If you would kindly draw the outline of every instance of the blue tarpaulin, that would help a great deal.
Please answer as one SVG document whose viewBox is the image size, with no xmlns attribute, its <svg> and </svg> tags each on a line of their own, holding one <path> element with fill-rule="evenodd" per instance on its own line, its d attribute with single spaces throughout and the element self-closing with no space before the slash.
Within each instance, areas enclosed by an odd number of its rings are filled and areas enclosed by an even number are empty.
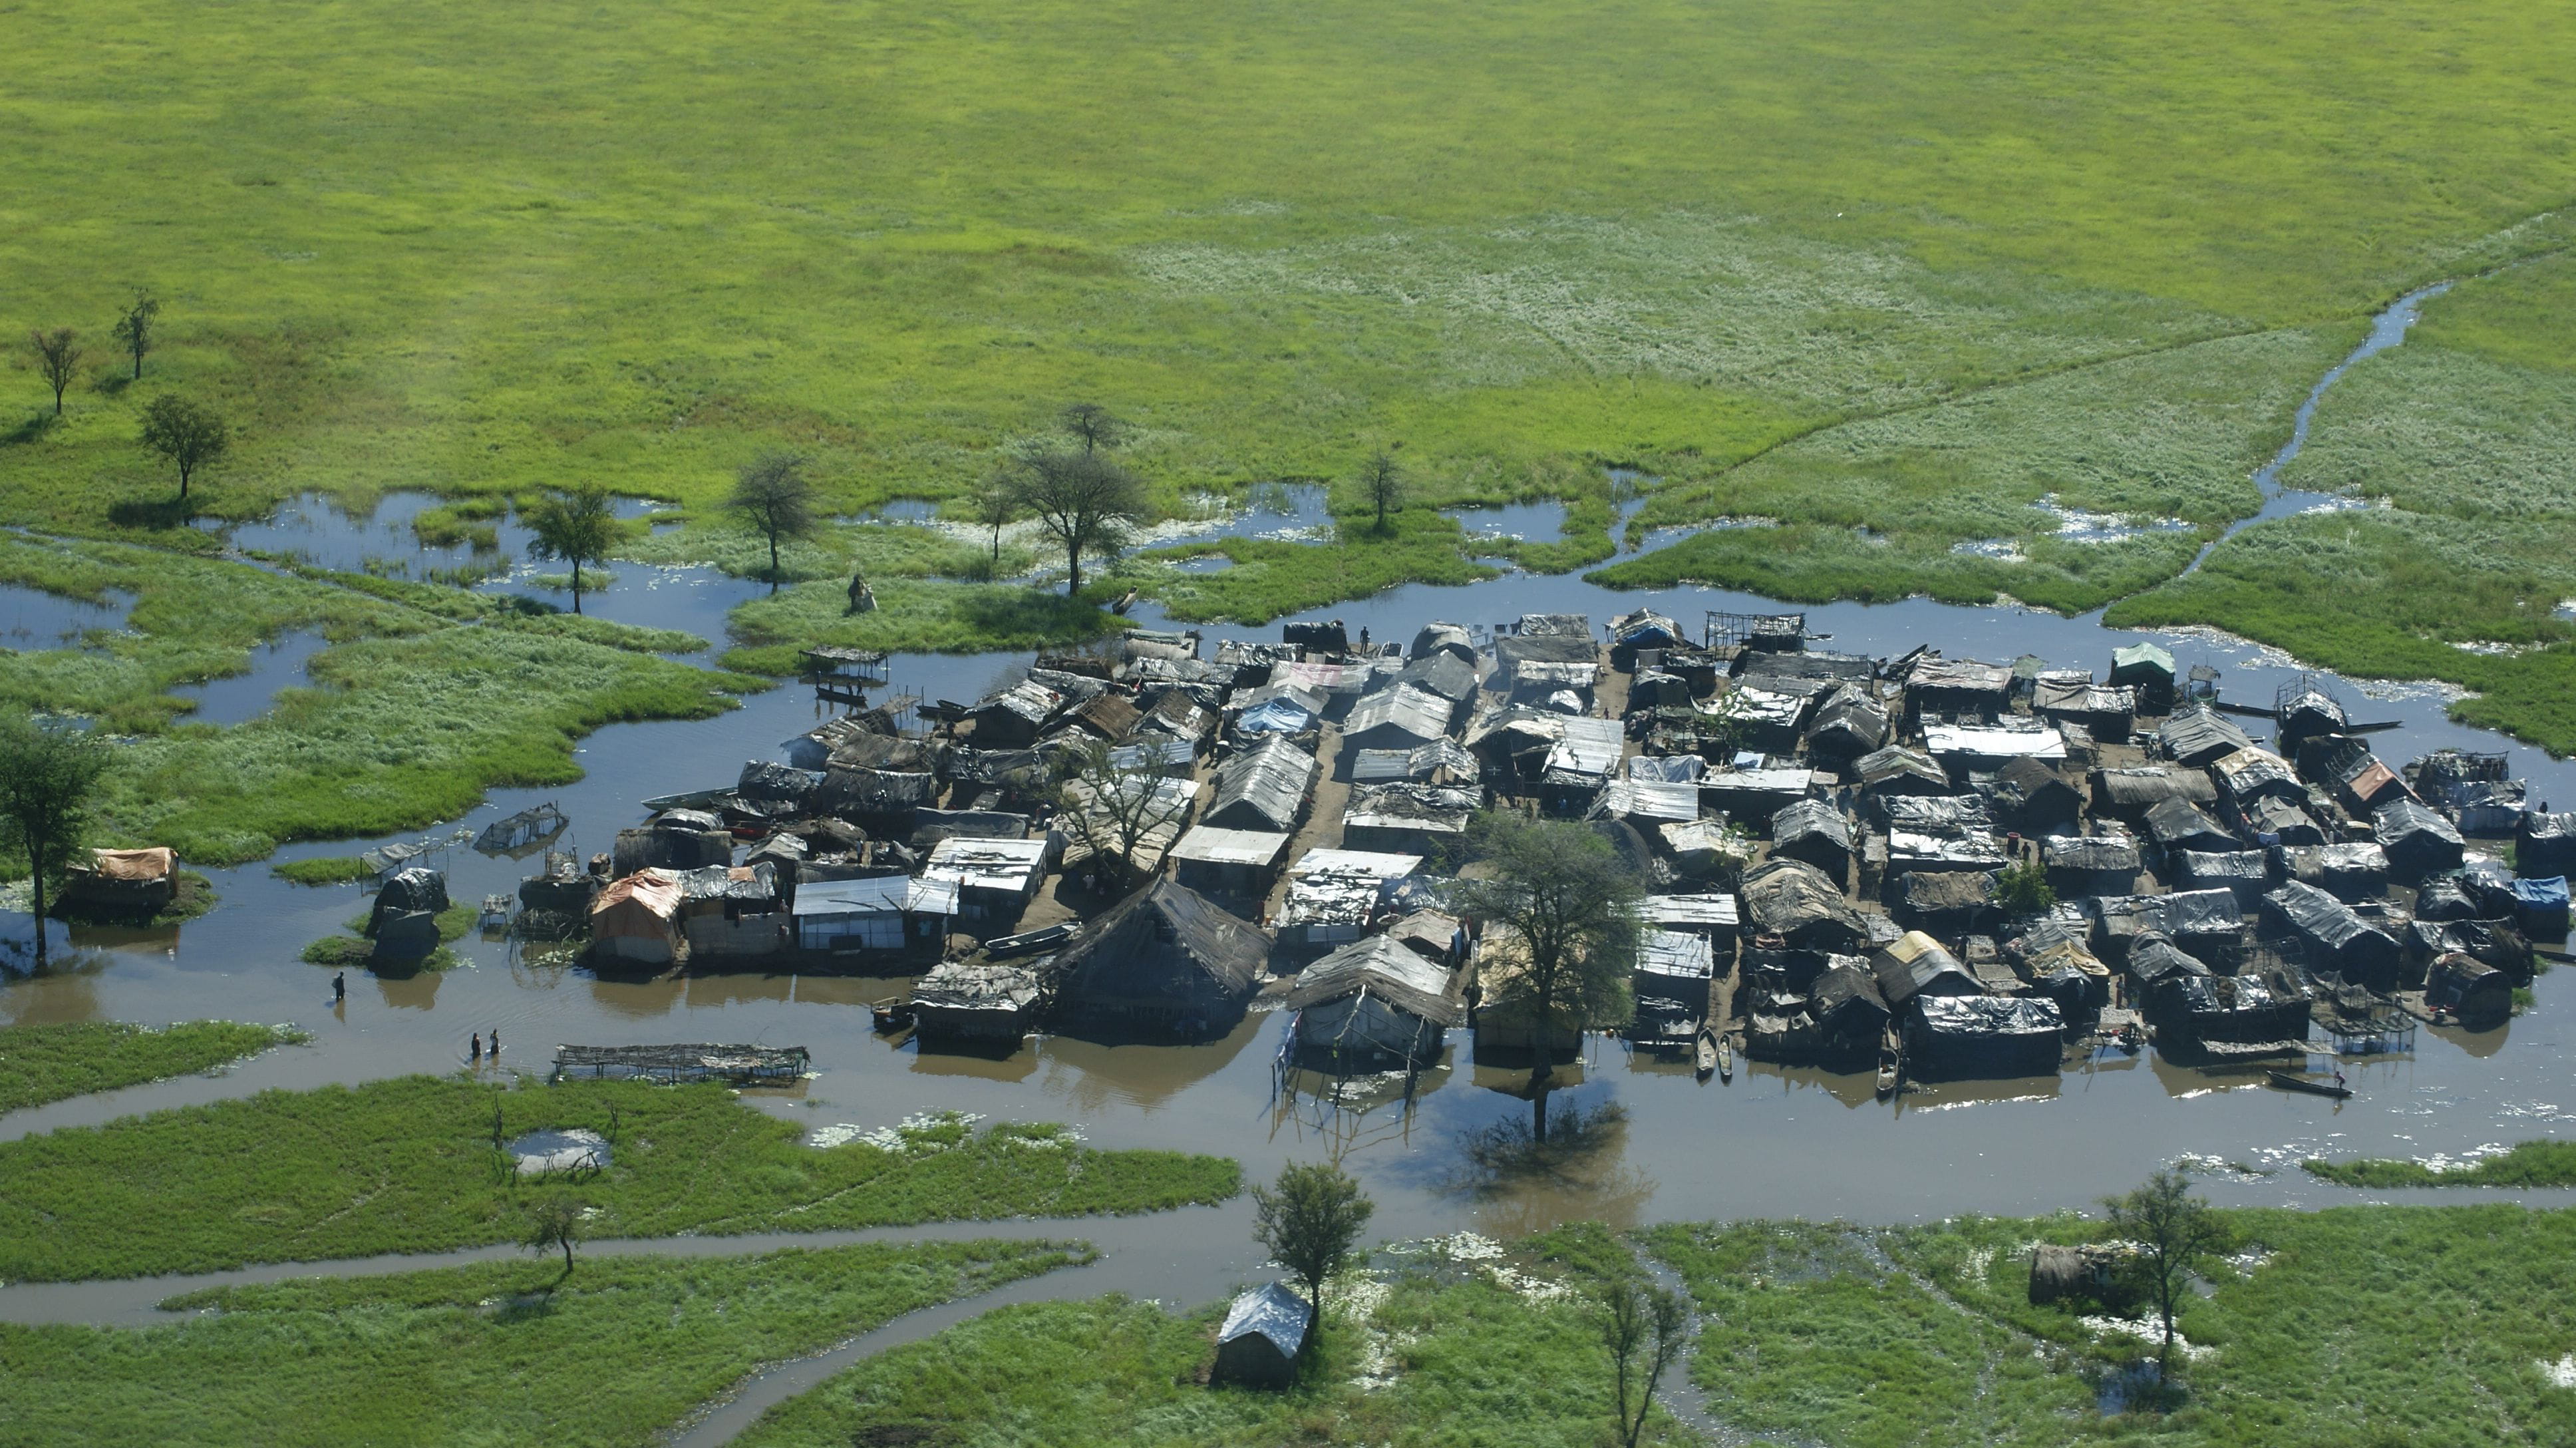
<svg viewBox="0 0 2576 1448">
<path fill-rule="evenodd" d="M 2519 916 L 2527 920 L 2538 918 L 2562 918 L 2568 915 L 2570 907 L 2570 887 L 2566 877 L 2557 876 L 2541 879 L 2519 879 L 2512 882 L 2511 887 Z"/>
</svg>

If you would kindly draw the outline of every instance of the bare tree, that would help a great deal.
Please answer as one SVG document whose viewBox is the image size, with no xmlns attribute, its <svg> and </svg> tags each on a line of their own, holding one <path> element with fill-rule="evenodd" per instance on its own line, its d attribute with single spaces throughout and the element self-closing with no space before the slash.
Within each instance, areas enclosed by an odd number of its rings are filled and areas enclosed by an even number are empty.
<svg viewBox="0 0 2576 1448">
<path fill-rule="evenodd" d="M 1001 530 L 1019 516 L 1020 504 L 1008 479 L 996 476 L 977 492 L 971 501 L 971 515 L 974 521 L 991 528 L 991 555 L 994 568 L 998 571 L 999 542 Z"/>
<path fill-rule="evenodd" d="M 1116 462 L 1089 452 L 1045 452 L 1027 459 L 1013 480 L 1010 496 L 1019 509 L 1034 517 L 1046 533 L 1066 550 L 1070 596 L 1079 594 L 1082 584 L 1081 562 L 1088 554 L 1114 558 L 1130 526 L 1141 519 L 1149 507 L 1141 480 Z"/>
<path fill-rule="evenodd" d="M 148 288 L 135 287 L 130 303 L 121 313 L 112 330 L 112 338 L 132 357 L 132 379 L 140 380 L 144 358 L 155 342 L 154 333 L 161 304 Z"/>
<path fill-rule="evenodd" d="M 1375 509 L 1375 529 L 1382 534 L 1387 530 L 1387 515 L 1392 510 L 1401 510 L 1406 489 L 1405 480 L 1392 455 L 1384 450 L 1378 450 L 1364 463 L 1359 478 L 1364 499 Z"/>
<path fill-rule="evenodd" d="M 1316 1337 L 1320 1337 L 1324 1307 L 1323 1290 L 1329 1279 L 1342 1270 L 1373 1212 L 1374 1204 L 1337 1165 L 1284 1165 L 1274 1187 L 1252 1186 L 1256 1213 L 1254 1236 L 1293 1277 L 1304 1284 L 1315 1313 Z"/>
<path fill-rule="evenodd" d="M 1687 1305 L 1673 1292 L 1651 1284 L 1628 1272 L 1605 1280 L 1598 1289 L 1601 1336 L 1614 1362 L 1616 1424 L 1625 1448 L 1636 1448 L 1652 1406 L 1654 1386 L 1687 1346 L 1690 1321 Z"/>
<path fill-rule="evenodd" d="M 1527 953 L 1526 970 L 1507 985 L 1509 994 L 1485 1005 L 1504 1004 L 1529 1016 L 1538 1044 L 1529 1085 L 1534 1100 L 1534 1135 L 1544 1141 L 1547 1085 L 1554 1067 L 1548 1041 L 1561 1033 L 1620 1023 L 1628 1006 L 1643 885 L 1600 835 L 1582 824 L 1530 819 L 1510 810 L 1480 814 L 1471 827 L 1470 842 L 1490 868 L 1488 878 L 1460 881 L 1456 900 L 1471 916 L 1509 928 Z"/>
<path fill-rule="evenodd" d="M 154 398 L 146 407 L 139 439 L 143 445 L 178 467 L 181 499 L 187 499 L 192 476 L 200 469 L 217 461 L 228 450 L 230 435 L 226 424 L 214 410 L 167 392 Z"/>
<path fill-rule="evenodd" d="M 527 511 L 526 519 L 534 535 L 530 551 L 538 557 L 566 560 L 572 565 L 572 588 L 575 614 L 581 613 L 584 563 L 603 563 L 619 536 L 610 496 L 598 485 L 586 484 L 569 489 L 551 490 Z"/>
<path fill-rule="evenodd" d="M 1080 441 L 1085 455 L 1092 455 L 1102 448 L 1115 448 L 1123 442 L 1129 433 L 1126 425 L 1097 404 L 1077 403 L 1065 408 L 1061 415 L 1061 422 L 1065 429 Z"/>
<path fill-rule="evenodd" d="M 774 593 L 779 585 L 781 569 L 779 550 L 782 539 L 806 537 L 815 526 L 812 483 L 803 475 L 808 460 L 792 454 L 767 453 L 741 468 L 727 505 L 767 538 L 770 560 L 769 582 Z"/>
<path fill-rule="evenodd" d="M 1176 837 L 1194 802 L 1195 792 L 1188 782 L 1167 780 L 1154 765 L 1122 766 L 1116 762 L 1110 744 L 1093 739 L 1063 757 L 1056 800 L 1056 826 L 1098 858 L 1115 861 L 1120 870 L 1117 894 L 1142 876 L 1136 859 L 1147 839 L 1167 830 Z"/>
<path fill-rule="evenodd" d="M 2123 1195 L 2103 1199 L 2112 1226 L 2140 1249 L 2139 1266 L 2158 1309 L 2162 1331 L 2158 1363 L 2159 1378 L 2167 1375 L 2175 1333 L 2175 1312 L 2199 1265 L 2227 1248 L 2231 1235 L 2221 1217 L 2202 1199 L 2190 1194 L 2188 1179 L 2178 1172 L 2160 1169 L 2141 1187 Z"/>
<path fill-rule="evenodd" d="M 0 716 L 0 841 L 23 852 L 31 867 L 35 929 L 35 961 L 40 967 L 46 960 L 46 886 L 62 875 L 88 824 L 91 804 L 111 759 L 107 746 L 85 732 L 69 728 L 44 729 L 25 713 Z"/>
<path fill-rule="evenodd" d="M 539 1256 L 560 1248 L 564 1258 L 564 1279 L 574 1270 L 574 1251 L 584 1223 L 584 1210 L 580 1202 L 556 1192 L 531 1206 L 527 1233 L 522 1239 L 522 1246 Z"/>
<path fill-rule="evenodd" d="M 64 395 L 82 356 L 74 329 L 63 327 L 47 331 L 41 328 L 30 331 L 31 343 L 37 357 L 40 375 L 53 391 L 56 417 L 62 414 Z"/>
</svg>

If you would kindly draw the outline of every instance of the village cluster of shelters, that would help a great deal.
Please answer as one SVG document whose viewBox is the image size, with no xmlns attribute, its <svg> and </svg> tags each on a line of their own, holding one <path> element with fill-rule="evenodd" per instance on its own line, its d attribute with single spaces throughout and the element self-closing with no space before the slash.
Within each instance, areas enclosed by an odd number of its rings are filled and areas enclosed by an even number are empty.
<svg viewBox="0 0 2576 1448">
<path fill-rule="evenodd" d="M 522 915 L 584 930 L 602 968 L 745 964 L 918 977 L 905 1011 L 923 1039 L 1016 1041 L 1042 1027 L 1189 1040 L 1232 1030 L 1265 986 L 1284 991 L 1294 1049 L 1360 1070 L 1421 1065 L 1464 1025 L 1481 1051 L 1567 1050 L 1571 1028 L 1525 1009 L 1514 943 L 1456 912 L 1450 889 L 1476 811 L 1502 805 L 1588 821 L 1649 881 L 1627 1034 L 1642 1046 L 1685 1046 L 1715 1031 L 1759 1060 L 1902 1065 L 1917 1076 L 2053 1072 L 2068 1048 L 2105 1039 L 2222 1056 L 2298 1049 L 2314 1018 L 2497 1017 L 2531 971 L 2530 933 L 2563 930 L 2576 817 L 2531 809 L 2497 757 L 2442 753 L 2392 771 L 2326 688 L 2308 680 L 2261 709 L 2219 701 L 2152 643 L 2116 651 L 2105 674 L 1914 652 L 1889 661 L 1817 647 L 1800 618 L 1712 615 L 1696 639 L 1676 620 L 1640 610 L 1599 631 L 1582 615 L 1532 615 L 1492 630 L 1432 622 L 1407 641 L 1352 639 L 1339 624 L 1288 624 L 1276 643 L 1132 629 L 1106 649 L 1040 659 L 982 700 L 836 716 L 720 788 L 672 798 L 586 865 L 558 855 L 521 889 Z M 2467 841 L 2515 839 L 2519 875 Z M 2267 748 L 2239 720 L 2270 723 Z"/>
</svg>

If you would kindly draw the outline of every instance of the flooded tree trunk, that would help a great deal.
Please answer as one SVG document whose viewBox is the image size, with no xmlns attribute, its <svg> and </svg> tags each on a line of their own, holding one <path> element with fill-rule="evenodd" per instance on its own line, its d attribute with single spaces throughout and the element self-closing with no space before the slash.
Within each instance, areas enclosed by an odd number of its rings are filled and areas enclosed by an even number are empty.
<svg viewBox="0 0 2576 1448">
<path fill-rule="evenodd" d="M 30 848 L 33 919 L 35 938 L 34 963 L 40 970 L 48 963 L 46 920 L 45 874 L 42 850 Z"/>
<path fill-rule="evenodd" d="M 1532 1136 L 1534 1144 L 1543 1144 L 1547 1137 L 1547 1112 L 1549 1092 L 1546 1085 L 1545 1069 L 1543 1065 L 1539 1074 L 1534 1078 L 1532 1101 Z"/>
</svg>

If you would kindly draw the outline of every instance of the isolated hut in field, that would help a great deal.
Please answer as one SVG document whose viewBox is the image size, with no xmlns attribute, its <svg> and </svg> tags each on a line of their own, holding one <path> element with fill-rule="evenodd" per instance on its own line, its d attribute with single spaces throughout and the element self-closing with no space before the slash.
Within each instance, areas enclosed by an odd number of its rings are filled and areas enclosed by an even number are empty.
<svg viewBox="0 0 2576 1448">
<path fill-rule="evenodd" d="M 2356 903 L 2385 894 L 2391 870 L 2383 848 L 2375 842 L 2361 841 L 2285 850 L 2284 857 L 2290 879 L 2321 890 L 2347 903 Z"/>
<path fill-rule="evenodd" d="M 1984 988 L 1977 976 L 1936 940 L 1919 931 L 1908 931 L 1893 943 L 1876 951 L 1868 958 L 1879 994 L 1890 1010 L 1902 1012 L 1919 995 L 1983 995 Z"/>
<path fill-rule="evenodd" d="M 1464 1022 L 1464 1009 L 1455 972 L 1384 933 L 1368 937 L 1323 956 L 1300 972 L 1286 1002 L 1293 1015 L 1292 1038 L 1298 1056 L 1342 1070 L 1368 1070 L 1427 1065 L 1439 1055 L 1445 1031 Z"/>
<path fill-rule="evenodd" d="M 1408 683 L 1398 682 L 1361 697 L 1351 709 L 1342 728 L 1345 749 L 1415 749 L 1445 737 L 1453 708 L 1451 700 Z"/>
<path fill-rule="evenodd" d="M 1036 968 L 1014 962 L 946 962 L 935 967 L 914 986 L 911 999 L 916 1033 L 925 1040 L 953 1040 L 969 1042 L 1016 1042 L 1038 1026 L 1046 996 Z"/>
<path fill-rule="evenodd" d="M 1804 861 L 1819 868 L 1836 881 L 1845 878 L 1855 849 L 1850 825 L 1840 810 L 1823 800 L 1801 799 L 1782 808 L 1771 816 L 1770 831 L 1773 857 Z"/>
<path fill-rule="evenodd" d="M 2350 907 L 2325 892 L 2294 880 L 2265 895 L 2266 912 L 2287 937 L 2302 944 L 2306 967 L 2317 973 L 2338 973 L 2346 982 L 2377 991 L 2392 989 L 2401 960 L 2400 947 L 2392 937 L 2363 920 Z"/>
<path fill-rule="evenodd" d="M 971 921 L 1006 926 L 1015 923 L 1042 888 L 1055 841 L 1051 837 L 1024 840 L 954 837 L 940 841 L 933 849 L 921 878 L 948 883 L 957 892 L 956 913 Z"/>
<path fill-rule="evenodd" d="M 2130 688 L 2095 683 L 2088 672 L 2041 672 L 2033 681 L 2032 712 L 2057 723 L 2081 725 L 2095 740 L 2114 743 L 2125 741 L 2132 731 L 2137 707 L 2136 695 Z"/>
<path fill-rule="evenodd" d="M 2235 751 L 2252 747 L 2252 742 L 2239 725 L 2207 704 L 2195 704 L 2173 714 L 2157 731 L 2157 738 L 2165 754 L 2179 764 L 2201 767 Z"/>
<path fill-rule="evenodd" d="M 1353 787 L 1344 813 L 1344 845 L 1350 849 L 1386 853 L 1406 853 L 1428 857 L 1454 853 L 1462 847 L 1477 801 L 1476 795 L 1465 790 L 1403 784 Z"/>
<path fill-rule="evenodd" d="M 2523 815 L 2516 834 L 2516 873 L 2533 878 L 2576 875 L 2576 812 L 2546 813 L 2536 811 Z"/>
<path fill-rule="evenodd" d="M 679 959 L 685 947 L 678 920 L 684 897 L 678 876 L 662 869 L 645 869 L 614 880 L 599 894 L 589 914 L 593 956 L 647 965 L 668 965 Z"/>
<path fill-rule="evenodd" d="M 2147 812 L 2141 826 L 2147 838 L 2168 855 L 2183 850 L 2214 852 L 2232 850 L 2239 841 L 2198 807 L 2183 799 L 2173 797 L 2158 804 Z"/>
<path fill-rule="evenodd" d="M 131 850 L 91 849 L 89 864 L 68 869 L 60 899 L 69 912 L 99 917 L 145 919 L 169 908 L 176 900 L 177 875 L 174 852 L 165 846 Z"/>
<path fill-rule="evenodd" d="M 1315 1316 L 1309 1304 L 1286 1286 L 1275 1281 L 1236 1298 L 1219 1329 L 1217 1357 L 1211 1373 L 1212 1380 L 1268 1388 L 1287 1388 L 1295 1382 L 1298 1361 L 1313 1331 Z"/>
<path fill-rule="evenodd" d="M 2175 698 L 2175 662 L 2170 652 L 2152 642 L 2114 648 L 2108 680 L 2111 685 L 2131 688 L 2136 694 L 2139 711 L 2149 715 L 2163 715 L 2171 711 Z"/>
<path fill-rule="evenodd" d="M 2464 856 L 2465 842 L 2459 831 L 2434 810 L 2410 798 L 2398 797 L 2384 801 L 2373 813 L 2374 836 L 2388 859 L 2392 872 L 2400 878 L 2418 878 L 2431 873 L 2456 868 Z"/>
<path fill-rule="evenodd" d="M 1267 893 L 1293 837 L 1283 832 L 1232 830 L 1200 824 L 1183 834 L 1167 855 L 1173 879 L 1193 890 L 1208 895 L 1255 900 Z"/>
<path fill-rule="evenodd" d="M 2036 1306 L 2068 1299 L 2116 1303 L 2124 1302 L 2121 1268 L 2135 1250 L 2099 1245 L 2062 1246 L 2043 1243 L 2033 1246 L 2027 1299 Z"/>
<path fill-rule="evenodd" d="M 1149 886 L 1092 921 L 1056 958 L 1058 1003 L 1068 1020 L 1097 1026 L 1172 1032 L 1188 1037 L 1224 1033 L 1240 1020 L 1266 969 L 1270 943 L 1259 931 L 1183 886 L 1165 879 Z"/>
<path fill-rule="evenodd" d="M 1219 828 L 1294 833 L 1320 770 L 1315 758 L 1286 737 L 1272 737 L 1237 754 L 1218 769 L 1214 800 L 1201 821 Z"/>
<path fill-rule="evenodd" d="M 879 955 L 888 959 L 938 954 L 959 908 L 956 882 L 898 875 L 882 875 L 857 879 L 803 882 L 798 888 L 790 917 L 797 946 L 804 951 L 837 956 Z"/>
<path fill-rule="evenodd" d="M 1909 1070 L 1927 1078 L 1997 1078 L 2056 1074 L 2064 1019 L 2057 1003 L 2046 998 L 1924 993 L 1913 1000 L 1908 1015 L 1906 1060 Z"/>
<path fill-rule="evenodd" d="M 2084 806 L 2083 792 L 2056 767 L 2040 759 L 2026 757 L 2009 762 L 1997 770 L 1983 790 L 1991 802 L 1990 811 L 1999 825 L 2030 838 L 2044 838 L 2054 834 L 2075 832 Z"/>
<path fill-rule="evenodd" d="M 1886 741 L 1890 718 L 1884 705 L 1870 693 L 1866 684 L 1840 683 L 1818 701 L 1807 730 L 1806 743 L 1811 756 L 1823 762 L 1836 763 L 1858 759 L 1880 749 Z"/>
<path fill-rule="evenodd" d="M 2158 766 L 2095 769 L 2090 776 L 2092 808 L 2096 815 L 2123 820 L 2133 825 L 2141 824 L 2150 810 L 2168 800 L 2180 799 L 2197 807 L 2216 803 L 2216 789 L 2204 770 Z"/>
<path fill-rule="evenodd" d="M 2052 835 L 2043 840 L 2040 855 L 2048 883 L 2061 897 L 2124 896 L 2134 892 L 2143 861 L 2133 840 L 2115 836 Z"/>
<path fill-rule="evenodd" d="M 1466 628 L 1455 623 L 1435 621 L 1422 626 L 1415 635 L 1407 656 L 1410 661 L 1420 661 L 1440 653 L 1447 653 L 1472 666 L 1476 663 L 1476 650 L 1472 637 Z"/>
<path fill-rule="evenodd" d="M 373 955 L 382 961 L 418 961 L 441 944 L 438 916 L 451 907 L 444 874 L 416 865 L 393 874 L 382 883 L 373 901 L 366 933 L 374 943 Z"/>
<path fill-rule="evenodd" d="M 1867 939 L 1867 928 L 1832 880 L 1814 866 L 1798 860 L 1773 860 L 1745 874 L 1738 891 L 1745 921 L 1755 935 L 1778 937 L 1788 948 L 1855 953 Z"/>
</svg>

